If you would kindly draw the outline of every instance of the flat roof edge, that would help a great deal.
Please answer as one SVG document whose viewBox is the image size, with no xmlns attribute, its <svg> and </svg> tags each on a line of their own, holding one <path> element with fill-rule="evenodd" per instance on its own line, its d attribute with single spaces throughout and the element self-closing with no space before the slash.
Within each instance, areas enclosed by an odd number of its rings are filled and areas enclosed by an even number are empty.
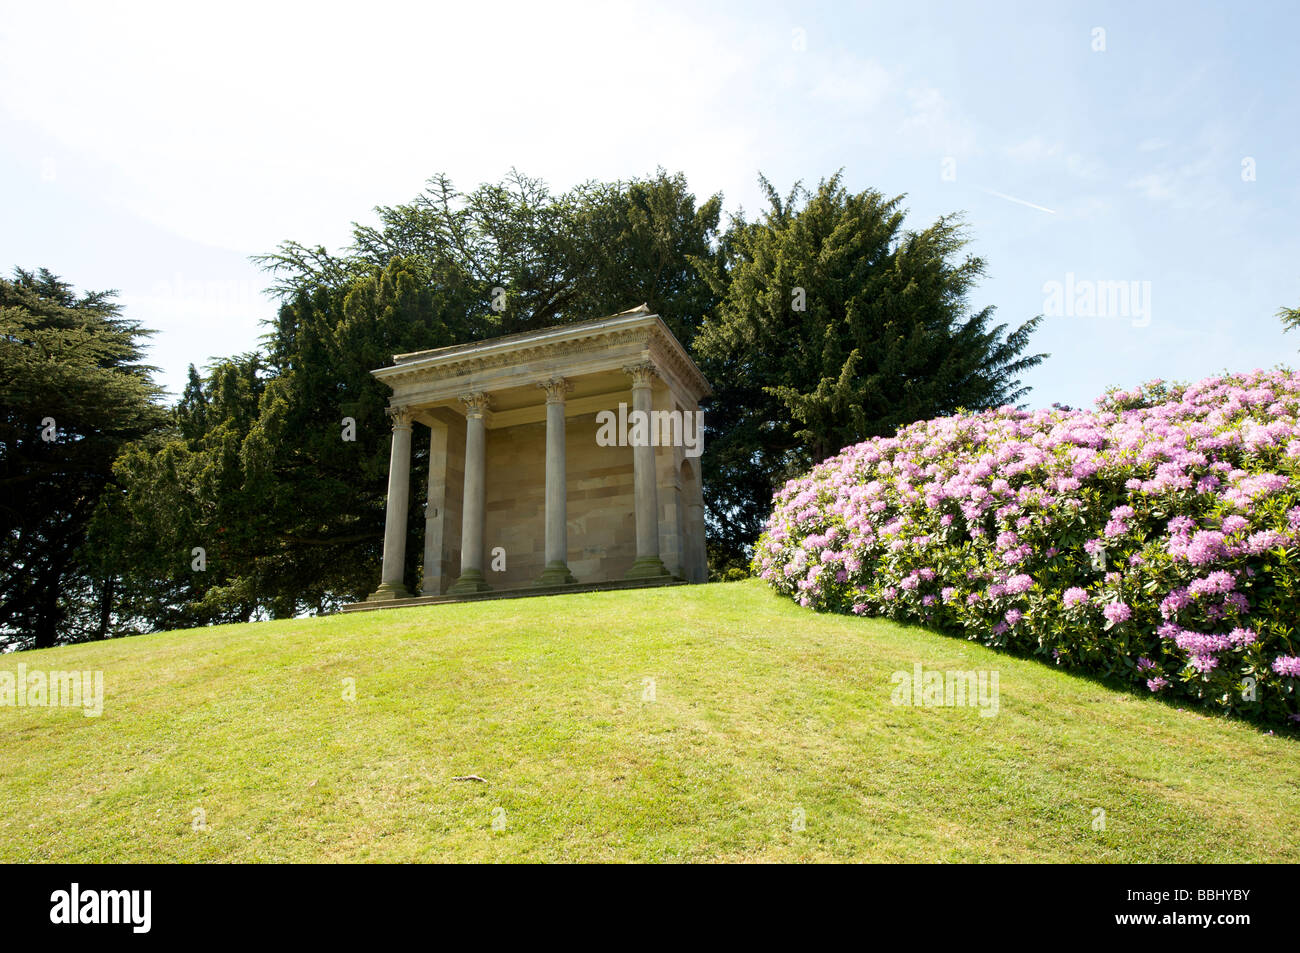
<svg viewBox="0 0 1300 953">
<path fill-rule="evenodd" d="M 524 332 L 439 348 L 394 355 L 394 364 L 370 371 L 379 380 L 402 376 L 422 370 L 450 366 L 516 350 L 524 350 L 544 344 L 581 340 L 614 330 L 644 326 L 658 329 L 697 378 L 696 383 L 702 386 L 701 397 L 712 395 L 712 387 L 689 353 L 658 314 L 650 312 L 644 305 L 639 308 L 597 319 Z"/>
</svg>

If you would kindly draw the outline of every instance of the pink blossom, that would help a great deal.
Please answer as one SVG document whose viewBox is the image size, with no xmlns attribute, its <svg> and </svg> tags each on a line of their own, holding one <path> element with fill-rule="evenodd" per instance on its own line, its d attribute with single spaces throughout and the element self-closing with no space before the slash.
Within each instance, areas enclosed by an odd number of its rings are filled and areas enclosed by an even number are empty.
<svg viewBox="0 0 1300 953">
<path fill-rule="evenodd" d="M 1279 674 L 1295 678 L 1300 677 L 1300 656 L 1278 656 L 1274 661 L 1272 666 L 1273 670 Z"/>
<path fill-rule="evenodd" d="M 1112 602 L 1107 604 L 1103 608 L 1103 614 L 1107 620 L 1114 624 L 1126 621 L 1132 618 L 1132 608 L 1123 602 Z"/>
<path fill-rule="evenodd" d="M 1202 530 L 1196 532 L 1187 548 L 1186 557 L 1193 565 L 1205 565 L 1219 560 L 1227 556 L 1227 551 L 1222 533 L 1216 531 Z"/>
<path fill-rule="evenodd" d="M 1086 604 L 1089 600 L 1088 593 L 1083 588 L 1077 587 L 1071 587 L 1065 591 L 1063 598 L 1063 603 L 1066 608 L 1071 608 L 1077 605 Z"/>
<path fill-rule="evenodd" d="M 1225 571 L 1220 570 L 1211 573 L 1207 578 L 1195 580 L 1189 585 L 1188 590 L 1193 596 L 1201 596 L 1209 594 L 1223 594 L 1234 588 L 1235 582 L 1231 574 Z"/>
<path fill-rule="evenodd" d="M 1043 651 L 1075 668 L 1103 672 L 1129 671 L 1152 691 L 1229 707 L 1241 677 L 1255 675 L 1267 712 L 1294 711 L 1296 702 L 1278 683 L 1300 676 L 1293 645 L 1294 610 L 1280 597 L 1300 585 L 1300 566 L 1284 552 L 1300 542 L 1300 374 L 1279 370 L 1209 378 L 1190 384 L 1156 384 L 1109 392 L 1091 412 L 1060 407 L 1029 410 L 1005 407 L 918 422 L 843 450 L 780 488 L 753 555 L 755 572 L 775 588 L 811 608 L 836 608 L 845 584 L 871 578 L 870 589 L 847 601 L 855 615 L 879 612 L 1020 651 Z M 1080 619 L 1094 603 L 1105 612 L 1106 633 Z M 1192 682 L 1159 676 L 1161 668 L 1200 673 Z M 1116 667 L 1117 657 L 1131 651 L 1134 664 Z M 1028 632 L 1029 605 L 1036 625 Z"/>
</svg>

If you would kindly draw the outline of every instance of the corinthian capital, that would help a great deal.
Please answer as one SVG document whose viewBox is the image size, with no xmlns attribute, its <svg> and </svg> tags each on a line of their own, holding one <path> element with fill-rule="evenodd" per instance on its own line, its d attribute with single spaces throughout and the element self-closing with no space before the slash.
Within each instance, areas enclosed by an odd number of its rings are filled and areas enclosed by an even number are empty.
<svg viewBox="0 0 1300 953">
<path fill-rule="evenodd" d="M 394 430 L 411 428 L 413 419 L 413 414 L 410 408 L 402 406 L 388 407 L 385 412 L 390 418 L 392 422 L 392 426 Z"/>
<path fill-rule="evenodd" d="M 490 407 L 490 400 L 486 393 L 479 391 L 475 391 L 459 396 L 465 408 L 466 417 L 483 417 Z"/>
<path fill-rule="evenodd" d="M 633 388 L 650 386 L 652 377 L 657 376 L 657 371 L 653 363 L 645 361 L 634 364 L 624 366 L 623 369 L 632 379 Z"/>
<path fill-rule="evenodd" d="M 573 390 L 573 383 L 562 377 L 556 376 L 540 382 L 536 385 L 545 390 L 547 403 L 555 403 L 564 402 L 566 394 Z"/>
</svg>

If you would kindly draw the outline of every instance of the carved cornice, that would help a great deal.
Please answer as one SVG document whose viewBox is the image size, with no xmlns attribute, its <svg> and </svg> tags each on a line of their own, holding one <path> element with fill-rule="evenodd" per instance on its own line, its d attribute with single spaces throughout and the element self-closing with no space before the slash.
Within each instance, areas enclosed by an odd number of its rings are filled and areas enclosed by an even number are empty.
<svg viewBox="0 0 1300 953">
<path fill-rule="evenodd" d="M 432 352 L 427 356 L 410 355 L 410 359 L 376 371 L 378 377 L 394 388 L 416 381 L 434 384 L 487 374 L 496 370 L 541 362 L 560 363 L 618 350 L 634 350 L 651 357 L 660 367 L 669 372 L 687 388 L 703 396 L 711 392 L 708 382 L 659 318 L 653 315 L 637 315 L 627 319 L 614 319 L 616 326 L 585 329 L 580 324 L 539 332 L 539 340 L 494 341 L 490 339 L 445 355 Z"/>
<path fill-rule="evenodd" d="M 671 370 L 684 383 L 698 390 L 698 397 L 702 398 L 711 394 L 712 389 L 707 380 L 674 337 L 658 327 L 654 327 L 651 332 L 650 349 L 655 360 L 661 365 Z"/>
<path fill-rule="evenodd" d="M 411 366 L 399 365 L 384 369 L 383 378 L 395 382 L 414 377 L 435 381 L 479 374 L 496 369 L 551 359 L 575 357 L 602 352 L 620 344 L 637 343 L 647 347 L 650 336 L 645 327 L 626 330 L 615 330 L 576 340 L 520 345 L 501 352 L 479 356 L 468 355 L 442 365 L 428 366 L 413 362 Z"/>
</svg>

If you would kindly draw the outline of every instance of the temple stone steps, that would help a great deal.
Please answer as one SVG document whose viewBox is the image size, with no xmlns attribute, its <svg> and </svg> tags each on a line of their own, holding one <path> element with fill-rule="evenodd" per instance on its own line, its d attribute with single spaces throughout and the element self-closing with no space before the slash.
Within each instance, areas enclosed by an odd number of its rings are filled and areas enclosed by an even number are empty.
<svg viewBox="0 0 1300 953">
<path fill-rule="evenodd" d="M 342 606 L 341 611 L 345 613 L 418 606 L 546 596 L 575 593 L 651 588 L 666 586 L 687 585 L 686 581 L 670 576 L 662 577 L 590 583 L 580 583 L 546 586 L 537 585 L 454 595 L 424 596 L 380 601 L 354 603 Z"/>
</svg>

